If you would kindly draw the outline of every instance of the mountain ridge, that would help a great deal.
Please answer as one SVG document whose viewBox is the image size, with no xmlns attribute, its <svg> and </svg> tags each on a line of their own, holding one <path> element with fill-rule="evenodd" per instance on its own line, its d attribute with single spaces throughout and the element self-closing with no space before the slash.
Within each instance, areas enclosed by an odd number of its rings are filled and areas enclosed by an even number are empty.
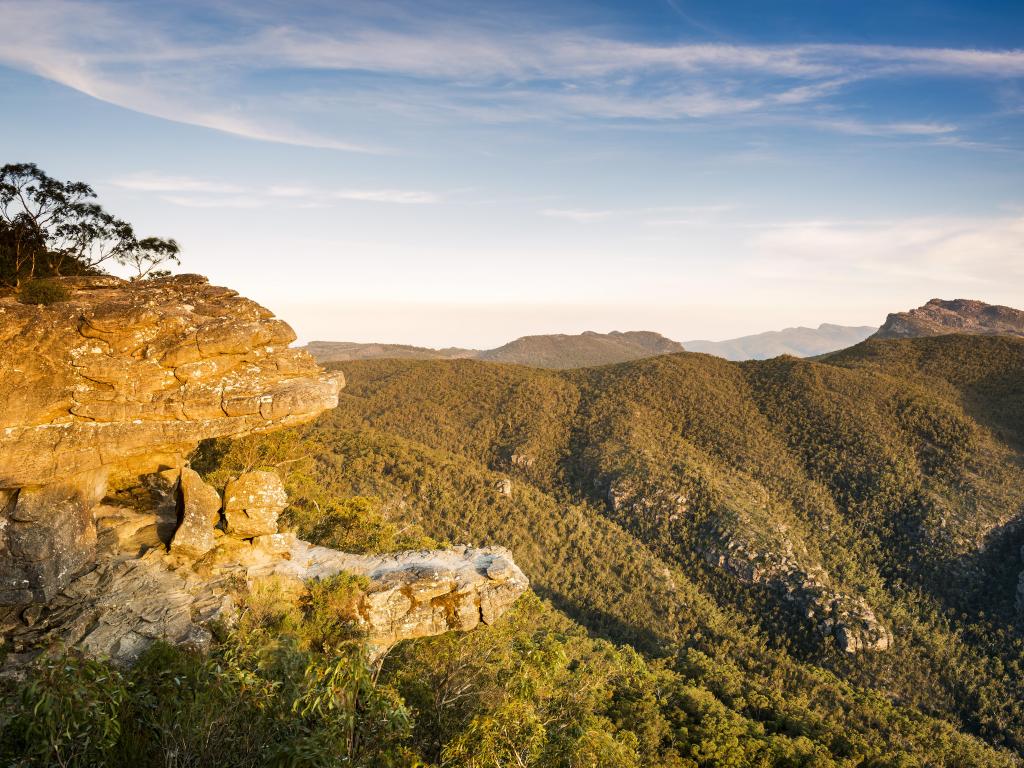
<svg viewBox="0 0 1024 768">
<path fill-rule="evenodd" d="M 484 350 L 455 347 L 433 348 L 402 344 L 314 340 L 303 347 L 321 364 L 373 359 L 475 359 L 498 363 L 511 363 L 543 368 L 560 369 L 618 363 L 647 357 L 688 351 L 705 353 L 731 360 L 764 359 L 784 354 L 800 357 L 808 357 L 838 350 L 862 341 L 878 329 L 873 326 L 845 326 L 823 323 L 816 328 L 800 326 L 719 341 L 698 340 L 678 342 L 653 331 L 614 331 L 607 333 L 588 331 L 578 334 L 545 334 L 522 336 L 496 348 Z"/>
<path fill-rule="evenodd" d="M 733 361 L 756 359 L 766 359 L 784 354 L 800 357 L 809 357 L 834 351 L 859 343 L 877 330 L 874 326 L 845 326 L 829 323 L 822 323 L 816 328 L 801 326 L 791 327 L 776 331 L 768 331 L 720 341 L 692 340 L 682 342 L 687 351 L 711 354 Z"/>
<path fill-rule="evenodd" d="M 1007 306 L 988 304 L 979 300 L 965 299 L 946 300 L 934 298 L 921 307 L 902 312 L 889 314 L 885 322 L 873 337 L 880 339 L 905 338 L 940 335 L 951 333 L 1024 336 L 1024 311 Z"/>
</svg>

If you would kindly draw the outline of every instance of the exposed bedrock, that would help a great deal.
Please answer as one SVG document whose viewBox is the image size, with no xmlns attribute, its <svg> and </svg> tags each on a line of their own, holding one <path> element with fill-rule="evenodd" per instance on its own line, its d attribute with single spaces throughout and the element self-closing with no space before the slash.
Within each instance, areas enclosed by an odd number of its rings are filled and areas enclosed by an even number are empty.
<svg viewBox="0 0 1024 768">
<path fill-rule="evenodd" d="M 278 530 L 278 517 L 288 503 L 282 482 L 274 472 L 253 471 L 232 479 L 224 489 L 210 487 L 184 460 L 201 440 L 266 431 L 306 421 L 337 405 L 343 375 L 324 373 L 304 351 L 287 348 L 296 335 L 260 305 L 194 275 L 133 283 L 110 277 L 62 279 L 71 299 L 46 306 L 23 306 L 11 295 L 0 297 L 0 635 L 12 651 L 7 662 L 26 661 L 43 652 L 70 646 L 128 663 L 156 639 L 203 648 L 210 641 L 209 622 L 233 620 L 235 600 L 258 579 L 282 578 L 301 590 L 305 582 L 346 571 L 369 579 L 353 619 L 378 653 L 400 640 L 492 623 L 529 585 L 504 548 L 466 548 L 360 557 L 312 545 Z"/>
<path fill-rule="evenodd" d="M 368 578 L 368 586 L 358 599 L 353 619 L 376 655 L 402 640 L 469 629 L 496 621 L 528 587 L 528 581 L 507 550 L 500 547 L 458 547 L 442 550 L 401 552 L 379 555 L 354 555 L 310 544 L 289 533 L 271 533 L 243 539 L 224 532 L 219 509 L 210 517 L 206 508 L 189 523 L 183 518 L 167 550 L 160 510 L 146 512 L 103 504 L 95 510 L 99 535 L 95 562 L 46 603 L 0 609 L 0 629 L 13 651 L 9 664 L 30 659 L 42 652 L 73 646 L 93 655 L 108 657 L 118 663 L 130 663 L 156 639 L 205 649 L 213 638 L 207 627 L 213 620 L 230 625 L 236 616 L 236 599 L 255 583 L 270 578 L 283 579 L 297 595 L 308 581 L 328 578 L 343 572 Z M 273 498 L 280 481 L 272 473 L 256 472 L 244 474 L 232 483 L 250 489 L 256 499 Z M 185 467 L 178 487 L 185 505 L 190 495 L 206 503 L 220 494 Z M 214 544 L 200 554 L 192 547 L 176 546 L 182 538 L 188 542 L 211 540 Z"/>
<path fill-rule="evenodd" d="M 841 651 L 852 654 L 867 651 L 886 651 L 895 639 L 865 600 L 835 586 L 829 573 L 820 565 L 809 563 L 795 552 L 793 545 L 778 526 L 775 532 L 778 543 L 774 546 L 752 544 L 754 525 L 737 520 L 730 523 L 719 520 L 702 528 L 698 549 L 705 562 L 745 584 L 767 586 L 782 600 L 795 606 L 822 638 L 832 636 Z M 614 513 L 627 511 L 632 518 L 669 530 L 690 525 L 690 499 L 685 492 L 670 492 L 663 488 L 651 488 L 621 480 L 610 484 L 606 500 Z"/>
<path fill-rule="evenodd" d="M 50 600 L 92 556 L 96 536 L 91 512 L 107 492 L 108 482 L 128 484 L 144 474 L 182 466 L 184 456 L 205 438 L 241 435 L 301 423 L 336 405 L 343 377 L 323 373 L 307 353 L 287 347 L 296 337 L 290 327 L 264 308 L 229 289 L 209 285 L 203 276 L 185 275 L 132 283 L 112 277 L 66 278 L 59 281 L 72 292 L 69 300 L 46 306 L 23 305 L 13 296 L 0 297 L 0 496 L 0 605 Z"/>
</svg>

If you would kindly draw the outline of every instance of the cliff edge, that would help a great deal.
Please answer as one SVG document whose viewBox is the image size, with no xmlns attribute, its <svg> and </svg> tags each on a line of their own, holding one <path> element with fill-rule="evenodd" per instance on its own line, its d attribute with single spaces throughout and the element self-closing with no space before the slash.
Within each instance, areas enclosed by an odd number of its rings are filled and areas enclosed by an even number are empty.
<svg viewBox="0 0 1024 768">
<path fill-rule="evenodd" d="M 241 436 L 305 422 L 337 404 L 343 375 L 323 372 L 306 351 L 289 348 L 295 332 L 265 308 L 196 274 L 133 282 L 107 276 L 56 279 L 69 298 L 44 306 L 22 305 L 14 295 L 0 296 L 0 523 L 0 631 L 17 654 L 31 655 L 58 642 L 129 662 L 153 639 L 204 644 L 210 637 L 203 625 L 215 619 L 230 620 L 237 585 L 270 575 L 302 582 L 344 570 L 368 577 L 370 586 L 360 605 L 359 621 L 371 643 L 381 649 L 401 639 L 490 623 L 527 588 L 528 581 L 505 550 L 464 548 L 366 559 L 314 546 L 278 531 L 277 518 L 288 502 L 284 489 L 274 472 L 250 472 L 215 490 L 187 465 L 186 456 L 205 438 Z"/>
</svg>

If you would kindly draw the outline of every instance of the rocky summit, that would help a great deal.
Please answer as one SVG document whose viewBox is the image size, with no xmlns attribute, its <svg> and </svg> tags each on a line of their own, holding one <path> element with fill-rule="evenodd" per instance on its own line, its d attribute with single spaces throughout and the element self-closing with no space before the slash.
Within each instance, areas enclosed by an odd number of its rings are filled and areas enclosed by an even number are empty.
<svg viewBox="0 0 1024 768">
<path fill-rule="evenodd" d="M 1024 336 L 1024 311 L 1010 307 L 990 304 L 981 301 L 965 299 L 946 300 L 932 299 L 921 307 L 904 312 L 889 314 L 886 321 L 872 338 L 881 339 L 907 338 L 942 335 L 954 333 L 996 335 Z"/>
<path fill-rule="evenodd" d="M 345 570 L 370 578 L 358 622 L 378 649 L 404 638 L 467 628 L 496 619 L 528 586 L 526 578 L 504 550 L 447 550 L 367 559 L 312 545 L 278 531 L 278 516 L 289 502 L 280 478 L 270 471 L 245 472 L 217 490 L 186 464 L 188 454 L 204 439 L 252 434 L 304 422 L 337 405 L 343 374 L 323 372 L 305 351 L 288 348 L 296 334 L 262 306 L 193 274 L 133 283 L 107 276 L 57 279 L 68 299 L 43 306 L 21 304 L 14 295 L 0 297 L 0 402 L 0 607 L 0 629 L 18 658 L 58 644 L 129 662 L 155 639 L 202 646 L 210 640 L 204 625 L 214 619 L 230 621 L 238 585 L 271 575 L 301 583 Z"/>
</svg>

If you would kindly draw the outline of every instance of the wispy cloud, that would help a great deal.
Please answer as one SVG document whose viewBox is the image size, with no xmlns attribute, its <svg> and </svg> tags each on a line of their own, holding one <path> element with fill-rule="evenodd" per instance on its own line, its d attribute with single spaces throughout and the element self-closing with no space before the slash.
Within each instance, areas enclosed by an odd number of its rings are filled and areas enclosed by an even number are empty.
<svg viewBox="0 0 1024 768">
<path fill-rule="evenodd" d="M 744 269 L 772 280 L 863 281 L 882 283 L 888 280 L 915 279 L 966 286 L 984 283 L 999 285 L 1024 280 L 1024 264 L 1019 257 L 1024 251 L 1024 216 L 1018 213 L 1004 216 L 980 217 L 923 217 L 894 220 L 849 221 L 833 220 L 791 222 L 761 229 L 747 244 L 752 255 Z"/>
<path fill-rule="evenodd" d="M 607 218 L 613 215 L 614 211 L 602 210 L 568 209 L 556 209 L 548 208 L 540 211 L 541 215 L 551 218 L 562 219 L 579 223 L 589 223 L 599 221 Z"/>
<path fill-rule="evenodd" d="M 138 173 L 114 179 L 110 184 L 122 189 L 147 193 L 160 193 L 163 201 L 179 206 L 197 208 L 257 208 L 269 205 L 292 207 L 326 207 L 332 203 L 347 202 L 392 204 L 431 204 L 440 202 L 443 198 L 436 193 L 419 190 L 385 189 L 347 189 L 335 190 L 299 184 L 282 184 L 265 187 L 248 187 L 214 180 L 181 176 L 167 176 L 149 173 Z"/>
<path fill-rule="evenodd" d="M 944 136 L 955 132 L 959 129 L 955 124 L 935 122 L 894 122 L 872 123 L 850 118 L 818 119 L 812 121 L 815 125 L 842 133 L 866 136 L 910 136 L 927 137 Z"/>
<path fill-rule="evenodd" d="M 175 195 L 165 195 L 160 198 L 170 204 L 188 208 L 211 209 L 221 208 L 234 209 L 252 209 L 266 207 L 267 201 L 263 199 L 247 196 L 230 196 L 218 197 Z"/>
<path fill-rule="evenodd" d="M 341 118 L 370 78 L 388 78 L 402 89 L 404 110 L 417 102 L 434 115 L 490 121 L 582 118 L 618 120 L 700 120 L 771 114 L 803 114 L 811 128 L 865 136 L 922 137 L 956 132 L 951 122 L 910 118 L 870 125 L 842 114 L 834 98 L 852 83 L 927 75 L 1004 82 L 1024 76 L 1024 50 L 990 50 L 841 44 L 753 45 L 707 44 L 655 44 L 615 38 L 583 28 L 532 28 L 516 17 L 476 14 L 460 23 L 417 11 L 414 23 L 354 11 L 318 14 L 315 21 L 273 15 L 273 4 L 224 2 L 219 12 L 244 14 L 245 24 L 229 31 L 204 27 L 201 17 L 183 13 L 168 23 L 169 8 L 158 14 L 132 13 L 131 7 L 102 0 L 5 0 L 4 25 L 20 34 L 4 38 L 0 62 L 50 79 L 105 101 L 147 114 L 264 141 L 356 152 L 388 152 L 384 143 L 350 138 Z M 346 80 L 339 114 L 325 116 L 321 94 L 303 111 L 294 84 L 273 86 L 274 74 L 312 70 Z M 400 109 L 383 88 L 360 105 L 380 114 Z M 825 105 L 833 112 L 824 117 L 799 111 Z"/>
<path fill-rule="evenodd" d="M 429 192 L 404 190 L 350 190 L 335 191 L 331 196 L 337 199 L 354 201 L 405 204 L 424 204 L 435 203 L 439 201 L 439 196 Z"/>
<path fill-rule="evenodd" d="M 157 174 L 141 173 L 115 179 L 110 182 L 113 186 L 130 190 L 149 192 L 190 193 L 198 192 L 217 193 L 236 193 L 241 192 L 242 188 L 236 185 L 217 181 L 177 176 L 165 176 Z"/>
</svg>

